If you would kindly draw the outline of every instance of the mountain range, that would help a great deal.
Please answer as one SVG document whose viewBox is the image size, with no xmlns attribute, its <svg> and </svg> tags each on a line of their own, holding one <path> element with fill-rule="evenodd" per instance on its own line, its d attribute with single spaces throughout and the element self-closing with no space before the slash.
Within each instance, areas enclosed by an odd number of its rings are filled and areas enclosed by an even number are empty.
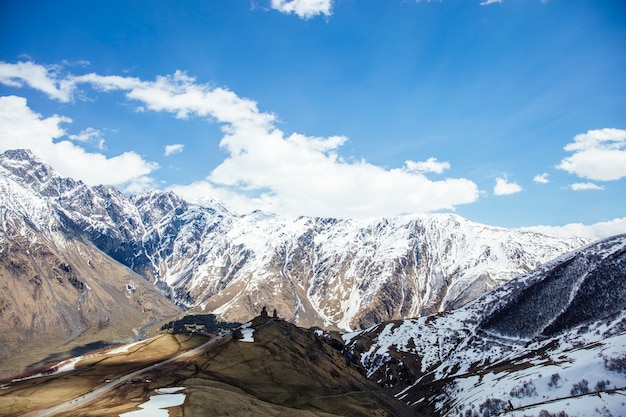
<svg viewBox="0 0 626 417">
<path fill-rule="evenodd" d="M 213 315 L 187 315 L 164 334 L 138 342 L 102 350 L 48 367 L 44 367 L 0 385 L 0 409 L 8 416 L 97 416 L 168 415 L 349 416 L 572 417 L 618 417 L 626 413 L 626 235 L 620 235 L 577 249 L 501 286 L 458 309 L 418 318 L 392 321 L 351 333 L 299 327 L 267 312 L 229 332 L 213 335 L 200 331 L 199 323 L 222 326 Z"/>
<path fill-rule="evenodd" d="M 257 211 L 246 215 L 235 215 L 214 199 L 202 205 L 189 203 L 172 192 L 152 190 L 130 197 L 109 186 L 91 186 L 60 175 L 28 150 L 13 150 L 0 155 L 0 203 L 2 207 L 2 240 L 4 246 L 18 237 L 28 240 L 34 237 L 65 249 L 64 240 L 79 241 L 91 246 L 153 283 L 181 308 L 214 312 L 229 320 L 244 321 L 260 312 L 264 305 L 271 304 L 281 316 L 303 326 L 319 325 L 347 330 L 363 328 L 387 320 L 419 316 L 458 307 L 513 278 L 588 242 L 583 239 L 566 239 L 525 231 L 492 227 L 474 223 L 454 214 L 420 214 L 365 220 L 302 217 L 288 218 Z"/>
<path fill-rule="evenodd" d="M 24 367 L 18 362 L 38 360 L 41 364 L 62 358 L 53 352 L 98 349 L 113 341 L 140 339 L 150 324 L 187 312 L 214 312 L 226 320 L 246 322 L 267 307 L 286 320 L 250 321 L 239 330 L 241 341 L 233 338 L 204 353 L 202 361 L 180 363 L 178 386 L 196 399 L 216 394 L 205 386 L 219 386 L 227 392 L 235 391 L 251 413 L 261 400 L 264 407 L 284 407 L 342 414 L 340 401 L 330 407 L 327 399 L 366 395 L 381 415 L 512 416 L 626 415 L 626 369 L 626 234 L 591 243 L 582 239 L 563 239 L 530 232 L 479 225 L 452 214 L 409 215 L 386 219 L 361 220 L 310 218 L 286 218 L 264 212 L 236 215 L 214 200 L 208 205 L 192 204 L 170 192 L 151 191 L 128 197 L 113 187 L 91 186 L 63 177 L 29 151 L 15 150 L 0 154 L 0 316 L 3 375 Z M 143 396 L 154 386 L 164 386 L 171 375 L 161 369 L 144 381 Z M 76 371 L 75 378 L 94 373 L 93 385 L 108 371 L 96 358 L 90 368 Z M 32 390 L 30 383 L 21 381 L 0 398 L 16 405 L 12 396 Z M 340 372 L 351 376 L 327 392 L 323 381 Z M 209 404 L 192 402 L 184 406 L 202 410 Z M 293 394 L 307 391 L 313 383 L 316 388 L 307 398 Z M 368 413 L 357 400 L 352 412 Z M 257 362 L 263 366 L 263 374 L 250 371 Z M 150 339 L 139 346 L 158 346 Z M 292 375 L 314 375 L 310 381 Z M 401 406 L 389 403 L 390 393 Z M 149 357 L 141 360 L 151 370 Z"/>
</svg>

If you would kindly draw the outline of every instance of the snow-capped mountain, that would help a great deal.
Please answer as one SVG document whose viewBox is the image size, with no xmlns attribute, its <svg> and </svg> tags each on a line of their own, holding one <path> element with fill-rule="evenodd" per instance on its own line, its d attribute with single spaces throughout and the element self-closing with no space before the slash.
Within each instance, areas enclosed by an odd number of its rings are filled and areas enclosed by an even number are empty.
<svg viewBox="0 0 626 417">
<path fill-rule="evenodd" d="M 216 202 L 209 207 L 192 204 L 169 192 L 149 191 L 129 198 L 111 186 L 89 187 L 81 182 L 62 177 L 30 152 L 17 150 L 0 155 L 0 200 L 5 219 L 16 215 L 52 240 L 59 234 L 70 235 L 91 243 L 108 255 L 154 282 L 182 306 L 221 314 L 224 319 L 242 321 L 256 315 L 265 304 L 275 307 L 280 315 L 304 326 L 316 325 L 333 326 L 343 329 L 358 329 L 386 320 L 417 316 L 458 307 L 500 285 L 586 243 L 583 239 L 556 238 L 531 232 L 491 227 L 474 223 L 453 214 L 420 214 L 364 221 L 301 217 L 287 218 L 260 212 L 237 216 Z"/>
<path fill-rule="evenodd" d="M 0 289 L 0 375 L 20 370 L 25 365 L 42 360 L 58 351 L 105 340 L 113 341 L 131 338 L 145 326 L 155 321 L 178 313 L 179 309 L 156 288 L 142 277 L 108 256 L 80 234 L 72 231 L 78 227 L 61 207 L 60 203 L 74 195 L 81 195 L 80 189 L 90 192 L 84 185 L 61 177 L 44 164 L 33 163 L 32 156 L 25 152 L 3 154 L 0 173 Z M 94 216 L 100 207 L 94 203 Z"/>
<path fill-rule="evenodd" d="M 425 317 L 382 324 L 360 332 L 344 335 L 348 354 L 364 366 L 369 378 L 392 390 L 397 397 L 425 414 L 440 416 L 590 416 L 626 415 L 626 409 L 626 279 L 626 235 L 619 235 L 584 247 L 543 265 L 531 273 L 513 280 L 457 310 Z"/>
</svg>

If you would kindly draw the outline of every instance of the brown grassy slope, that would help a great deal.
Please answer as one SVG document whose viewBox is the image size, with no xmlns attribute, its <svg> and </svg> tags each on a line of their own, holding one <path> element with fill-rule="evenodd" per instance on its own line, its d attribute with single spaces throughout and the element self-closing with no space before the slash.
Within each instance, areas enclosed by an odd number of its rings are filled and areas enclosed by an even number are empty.
<svg viewBox="0 0 626 417">
<path fill-rule="evenodd" d="M 209 338 L 203 336 L 183 334 L 175 335 L 163 334 L 136 344 L 124 352 L 109 354 L 105 352 L 88 356 L 77 363 L 74 370 L 10 383 L 6 383 L 0 391 L 0 416 L 25 416 L 37 411 L 48 409 L 58 404 L 66 402 L 94 390 L 106 382 L 170 358 L 206 342 Z M 71 410 L 67 415 L 84 415 L 84 412 Z M 104 407 L 98 415 L 107 415 L 108 411 Z M 130 383 L 128 387 L 142 387 L 136 383 Z M 135 381 L 143 381 L 140 377 Z"/>
<path fill-rule="evenodd" d="M 337 351 L 321 340 L 311 332 L 282 321 L 271 321 L 266 325 L 261 325 L 254 333 L 255 343 L 233 342 L 218 350 L 209 352 L 206 362 L 201 365 L 199 371 L 211 378 L 241 389 L 259 399 L 286 407 L 326 412 L 340 415 L 365 416 L 390 416 L 413 415 L 413 411 L 386 394 L 381 388 L 369 381 Z"/>
<path fill-rule="evenodd" d="M 159 375 L 149 375 L 151 382 L 143 391 L 149 393 L 158 387 L 184 386 L 187 397 L 180 415 L 237 416 L 243 415 L 260 416 L 330 416 L 412 416 L 416 413 L 409 407 L 395 399 L 375 384 L 367 380 L 355 366 L 347 361 L 343 355 L 318 338 L 313 332 L 279 320 L 255 320 L 254 343 L 233 340 L 208 351 L 192 362 L 161 370 Z M 131 397 L 126 396 L 127 405 Z"/>
<path fill-rule="evenodd" d="M 321 340 L 312 332 L 282 321 L 271 321 L 266 325 L 260 324 L 254 334 L 255 342 L 249 343 L 232 339 L 209 349 L 196 357 L 151 370 L 127 383 L 119 386 L 107 395 L 78 409 L 67 411 L 66 416 L 115 416 L 135 409 L 156 394 L 159 387 L 184 387 L 185 403 L 181 406 L 170 409 L 171 416 L 312 416 L 414 416 L 415 412 L 369 381 L 337 351 Z M 0 393 L 0 403 L 11 404 L 13 400 L 33 395 L 39 398 L 48 398 L 64 388 L 73 387 L 75 396 L 81 395 L 81 390 L 87 392 L 120 372 L 125 362 L 130 369 L 138 365 L 137 360 L 148 366 L 154 359 L 149 357 L 150 350 L 145 349 L 122 359 L 91 360 L 88 368 L 77 370 L 63 378 L 50 379 L 49 383 L 23 381 L 22 385 L 9 388 L 7 394 Z M 46 406 L 39 404 L 36 409 L 48 408 L 55 404 L 48 402 Z M 65 401 L 74 397 L 64 393 Z"/>
<path fill-rule="evenodd" d="M 160 318 L 176 314 L 180 311 L 150 283 L 90 245 L 73 239 L 66 240 L 60 249 L 39 235 L 21 239 L 15 238 L 4 242 L 0 265 L 0 378 L 5 378 L 23 371 L 29 365 L 45 360 L 49 355 L 96 342 L 113 342 L 131 338 L 139 329 Z"/>
</svg>

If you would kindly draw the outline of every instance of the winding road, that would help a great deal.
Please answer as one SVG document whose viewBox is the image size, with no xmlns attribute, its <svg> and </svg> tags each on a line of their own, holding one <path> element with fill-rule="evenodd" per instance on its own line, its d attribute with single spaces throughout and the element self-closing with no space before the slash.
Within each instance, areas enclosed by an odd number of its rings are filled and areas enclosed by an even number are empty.
<svg viewBox="0 0 626 417">
<path fill-rule="evenodd" d="M 165 365 L 194 356 L 215 345 L 232 339 L 232 334 L 220 336 L 181 354 L 166 360 L 132 372 L 128 374 L 113 380 L 101 386 L 94 390 L 54 407 L 31 414 L 30 417 L 42 417 L 53 416 L 59 413 L 69 411 L 75 408 L 81 407 L 100 398 L 118 386 L 144 373 Z"/>
</svg>

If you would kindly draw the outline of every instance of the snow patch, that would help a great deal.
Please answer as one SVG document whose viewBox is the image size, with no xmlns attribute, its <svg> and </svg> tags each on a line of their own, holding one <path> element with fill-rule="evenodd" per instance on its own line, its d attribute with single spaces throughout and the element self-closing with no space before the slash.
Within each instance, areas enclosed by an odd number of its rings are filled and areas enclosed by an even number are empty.
<svg viewBox="0 0 626 417">
<path fill-rule="evenodd" d="M 158 394 L 171 394 L 178 393 L 184 390 L 186 388 L 184 387 L 165 387 L 163 388 L 159 388 L 155 390 Z"/>
<path fill-rule="evenodd" d="M 157 395 L 151 396 L 147 402 L 139 405 L 140 410 L 125 413 L 118 415 L 121 417 L 169 417 L 169 412 L 167 408 L 183 405 L 186 395 L 182 393 L 164 394 L 159 394 L 157 389 Z M 169 389 L 166 388 L 162 388 L 161 391 Z M 184 387 L 179 389 L 181 390 L 185 388 Z"/>
<path fill-rule="evenodd" d="M 252 323 L 248 322 L 241 326 L 240 330 L 243 336 L 243 338 L 238 340 L 241 342 L 254 343 L 254 333 L 255 329 L 250 327 Z"/>
<path fill-rule="evenodd" d="M 254 329 L 243 329 L 242 332 L 243 338 L 238 341 L 244 342 L 254 343 Z"/>
<path fill-rule="evenodd" d="M 130 344 L 123 345 L 108 351 L 107 354 L 116 355 L 114 354 L 128 353 L 130 349 L 141 343 L 142 343 L 142 341 L 138 341 Z"/>
<path fill-rule="evenodd" d="M 77 357 L 60 363 L 55 374 L 71 371 L 75 369 L 75 365 L 81 360 L 85 357 Z"/>
<path fill-rule="evenodd" d="M 12 383 L 47 376 L 54 375 L 71 371 L 75 369 L 75 365 L 82 360 L 91 357 L 95 355 L 86 355 L 73 358 L 60 362 L 52 367 L 47 371 L 33 375 L 22 378 L 18 378 L 11 380 Z"/>
<path fill-rule="evenodd" d="M 344 344 L 347 344 L 351 342 L 353 338 L 354 338 L 362 333 L 361 331 L 357 331 L 355 332 L 351 332 L 342 334 L 341 336 L 344 342 Z"/>
</svg>

